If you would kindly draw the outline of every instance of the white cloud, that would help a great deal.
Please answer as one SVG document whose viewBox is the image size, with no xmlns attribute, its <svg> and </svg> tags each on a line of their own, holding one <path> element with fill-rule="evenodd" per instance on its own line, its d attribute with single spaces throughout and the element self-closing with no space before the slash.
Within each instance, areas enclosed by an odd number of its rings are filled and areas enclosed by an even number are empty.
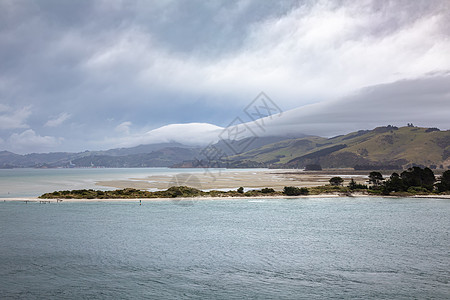
<svg viewBox="0 0 450 300">
<path fill-rule="evenodd" d="M 384 11 L 376 12 L 366 9 L 364 5 L 356 4 L 354 6 L 335 8 L 330 5 L 318 4 L 306 13 L 304 7 L 294 10 L 283 18 L 268 21 L 255 29 L 247 41 L 247 48 L 225 60 L 220 61 L 206 69 L 205 83 L 214 87 L 233 87 L 239 91 L 265 89 L 272 96 L 287 104 L 303 104 L 315 99 L 321 100 L 344 95 L 354 90 L 366 86 L 395 81 L 404 78 L 413 78 L 432 71 L 450 69 L 450 40 L 443 30 L 446 22 L 444 13 L 430 17 L 426 16 L 382 35 L 371 35 L 368 30 L 382 26 Z M 199 85 L 202 89 L 209 86 Z"/>
<path fill-rule="evenodd" d="M 395 18 L 401 8 L 388 5 L 378 10 L 371 8 L 372 1 L 349 3 L 340 7 L 330 1 L 320 1 L 315 5 L 298 7 L 282 17 L 264 21 L 253 26 L 242 47 L 228 55 L 212 58 L 177 53 L 169 51 L 154 41 L 150 35 L 134 27 L 119 32 L 114 42 L 107 45 L 85 63 L 84 67 L 100 81 L 120 82 L 125 74 L 134 87 L 152 89 L 156 87 L 190 95 L 195 94 L 208 94 L 210 98 L 225 94 L 235 96 L 226 98 L 229 103 L 240 104 L 244 98 L 248 101 L 263 89 L 283 106 L 292 107 L 341 96 L 365 86 L 391 82 L 404 78 L 412 78 L 434 71 L 450 69 L 450 39 L 445 31 L 446 21 L 445 10 L 431 15 L 413 16 L 408 22 L 401 20 L 387 31 L 385 23 Z"/>
<path fill-rule="evenodd" d="M 25 128 L 30 127 L 25 123 L 27 118 L 31 115 L 31 107 L 27 106 L 20 109 L 14 110 L 8 106 L 2 105 L 0 108 L 0 130 L 15 129 L 21 128 Z"/>
<path fill-rule="evenodd" d="M 28 129 L 19 134 L 17 133 L 12 134 L 8 139 L 6 143 L 8 144 L 7 148 L 19 153 L 26 151 L 27 153 L 32 152 L 40 152 L 46 150 L 50 150 L 54 147 L 59 145 L 63 139 L 50 136 L 41 136 L 35 133 L 35 131 L 31 129 Z"/>
<path fill-rule="evenodd" d="M 142 137 L 144 143 L 148 143 L 152 141 L 169 142 L 174 141 L 189 145 L 196 144 L 204 144 L 208 143 L 212 141 L 217 141 L 220 133 L 224 128 L 211 124 L 205 123 L 189 123 L 187 124 L 173 124 L 161 127 L 150 131 L 144 134 L 143 139 Z"/>
<path fill-rule="evenodd" d="M 212 124 L 204 123 L 189 123 L 185 124 L 172 124 L 155 129 L 141 134 L 137 134 L 124 138 L 110 139 L 105 141 L 105 143 L 114 147 L 130 147 L 142 144 L 147 144 L 171 142 L 176 142 L 188 145 L 206 145 L 212 142 L 215 142 L 219 140 L 219 136 L 224 128 Z"/>
<path fill-rule="evenodd" d="M 246 124 L 260 135 L 294 135 L 300 133 L 323 136 L 332 136 L 364 129 L 372 129 L 378 126 L 392 125 L 397 126 L 404 126 L 408 123 L 425 127 L 438 127 L 442 130 L 450 130 L 449 120 L 450 112 L 450 74 L 425 77 L 412 80 L 405 80 L 366 88 L 340 99 L 312 104 L 284 112 L 280 117 L 266 118 L 264 132 L 259 131 L 258 126 L 251 122 Z"/>
<path fill-rule="evenodd" d="M 61 125 L 64 122 L 72 116 L 68 113 L 64 112 L 65 113 L 62 113 L 57 117 L 53 119 L 48 120 L 45 124 L 44 126 L 47 127 L 57 127 Z"/>
<path fill-rule="evenodd" d="M 132 124 L 131 122 L 127 121 L 120 124 L 115 128 L 115 132 L 120 133 L 118 134 L 122 134 L 129 135 L 130 133 L 130 127 Z"/>
</svg>

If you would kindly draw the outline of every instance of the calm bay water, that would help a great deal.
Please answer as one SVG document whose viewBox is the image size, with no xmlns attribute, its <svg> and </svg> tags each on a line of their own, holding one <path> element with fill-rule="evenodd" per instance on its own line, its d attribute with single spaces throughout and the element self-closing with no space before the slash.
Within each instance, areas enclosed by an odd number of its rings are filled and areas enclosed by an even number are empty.
<svg viewBox="0 0 450 300">
<path fill-rule="evenodd" d="M 190 206 L 182 206 L 170 201 L 146 202 L 141 206 L 135 201 L 116 203 L 62 203 L 46 204 L 15 202 L 0 202 L 0 298 L 5 299 L 99 299 L 110 298 L 133 299 L 174 299 L 191 298 L 214 299 L 310 299 L 317 298 L 448 299 L 450 292 L 450 200 L 363 198 L 305 198 L 255 200 L 241 199 L 199 201 Z"/>
<path fill-rule="evenodd" d="M 60 190 L 87 189 L 100 189 L 104 190 L 113 189 L 96 185 L 95 182 L 106 180 L 126 180 L 132 178 L 145 178 L 151 175 L 173 175 L 181 173 L 189 173 L 191 174 L 204 173 L 204 170 L 200 168 L 191 169 L 185 168 L 181 169 L 159 168 L 75 168 L 73 169 L 0 169 L 0 198 L 31 197 L 36 197 L 44 193 Z M 247 172 L 253 170 L 257 171 L 262 169 L 233 169 L 232 172 Z M 216 173 L 225 172 L 225 169 L 210 169 L 209 172 Z"/>
</svg>

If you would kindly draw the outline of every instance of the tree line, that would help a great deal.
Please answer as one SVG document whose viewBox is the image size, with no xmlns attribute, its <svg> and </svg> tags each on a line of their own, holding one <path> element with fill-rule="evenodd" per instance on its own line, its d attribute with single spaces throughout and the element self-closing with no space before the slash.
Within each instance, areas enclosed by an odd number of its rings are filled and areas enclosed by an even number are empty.
<svg viewBox="0 0 450 300">
<path fill-rule="evenodd" d="M 424 193 L 435 192 L 442 193 L 450 191 L 450 170 L 445 171 L 438 179 L 429 167 L 422 168 L 416 166 L 404 171 L 399 174 L 395 172 L 390 175 L 389 178 L 384 178 L 380 172 L 374 171 L 370 172 L 368 182 L 370 186 L 359 184 L 357 184 L 352 178 L 348 186 L 351 190 L 362 189 L 368 189 L 381 192 L 383 194 L 388 195 L 391 193 L 402 192 L 406 192 L 414 194 L 419 193 Z M 331 185 L 338 186 L 342 185 L 343 181 L 342 177 L 332 177 L 329 181 Z"/>
</svg>

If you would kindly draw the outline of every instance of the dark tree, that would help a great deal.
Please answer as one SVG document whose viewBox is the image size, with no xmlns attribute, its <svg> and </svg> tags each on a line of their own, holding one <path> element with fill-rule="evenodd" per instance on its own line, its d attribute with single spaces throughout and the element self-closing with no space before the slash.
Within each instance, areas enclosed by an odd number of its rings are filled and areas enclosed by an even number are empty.
<svg viewBox="0 0 450 300">
<path fill-rule="evenodd" d="M 415 166 L 410 168 L 406 171 L 402 172 L 400 176 L 402 180 L 405 190 L 411 187 L 422 187 L 428 189 L 430 192 L 433 188 L 433 186 L 436 181 L 435 175 L 431 169 L 427 168 L 422 169 L 422 168 Z"/>
<path fill-rule="evenodd" d="M 340 177 L 332 177 L 329 181 L 330 184 L 334 186 L 338 186 L 342 185 L 342 184 L 344 180 Z"/>
<path fill-rule="evenodd" d="M 422 170 L 422 187 L 426 188 L 431 191 L 433 190 L 434 184 L 436 182 L 436 178 L 433 171 L 429 168 L 428 167 Z"/>
<path fill-rule="evenodd" d="M 261 192 L 266 194 L 269 193 L 275 193 L 275 190 L 272 188 L 265 188 L 261 189 Z"/>
<path fill-rule="evenodd" d="M 440 180 L 438 184 L 436 184 L 437 187 L 439 192 L 441 192 L 450 191 L 450 170 L 448 170 L 444 172 L 440 178 Z"/>
<path fill-rule="evenodd" d="M 303 195 L 307 195 L 309 192 L 310 191 L 306 188 L 300 188 L 291 186 L 288 186 L 284 187 L 283 193 L 288 196 L 294 196 Z"/>
<path fill-rule="evenodd" d="M 357 185 L 353 178 L 352 177 L 349 183 L 348 187 L 353 190 L 356 189 L 356 185 Z"/>
<path fill-rule="evenodd" d="M 440 178 L 440 182 L 444 184 L 448 187 L 449 190 L 450 188 L 450 170 L 448 170 L 444 172 Z"/>
<path fill-rule="evenodd" d="M 244 193 L 244 188 L 243 187 L 239 187 L 237 190 L 238 193 Z"/>
<path fill-rule="evenodd" d="M 383 177 L 381 173 L 380 172 L 372 171 L 374 172 L 370 172 L 369 177 L 369 183 L 373 184 L 375 186 L 379 186 L 383 180 Z"/>
<path fill-rule="evenodd" d="M 390 177 L 385 183 L 385 191 L 392 192 L 404 191 L 405 189 L 402 179 L 401 179 L 399 174 L 394 172 Z"/>
</svg>

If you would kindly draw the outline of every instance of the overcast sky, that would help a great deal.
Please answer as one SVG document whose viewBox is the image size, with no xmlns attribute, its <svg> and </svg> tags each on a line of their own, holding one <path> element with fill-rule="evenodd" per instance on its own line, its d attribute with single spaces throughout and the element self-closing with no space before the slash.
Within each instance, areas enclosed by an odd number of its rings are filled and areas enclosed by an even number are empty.
<svg viewBox="0 0 450 300">
<path fill-rule="evenodd" d="M 420 125 L 450 128 L 450 18 L 450 2 L 446 0 L 406 1 L 267 1 L 252 0 L 232 1 L 120 1 L 0 0 L 0 149 L 19 153 L 94 150 L 162 141 L 170 139 L 194 143 L 206 143 L 238 116 L 245 120 L 244 108 L 263 90 L 285 113 L 269 132 L 276 134 L 290 131 L 327 136 L 384 124 L 402 125 L 409 120 Z"/>
</svg>

